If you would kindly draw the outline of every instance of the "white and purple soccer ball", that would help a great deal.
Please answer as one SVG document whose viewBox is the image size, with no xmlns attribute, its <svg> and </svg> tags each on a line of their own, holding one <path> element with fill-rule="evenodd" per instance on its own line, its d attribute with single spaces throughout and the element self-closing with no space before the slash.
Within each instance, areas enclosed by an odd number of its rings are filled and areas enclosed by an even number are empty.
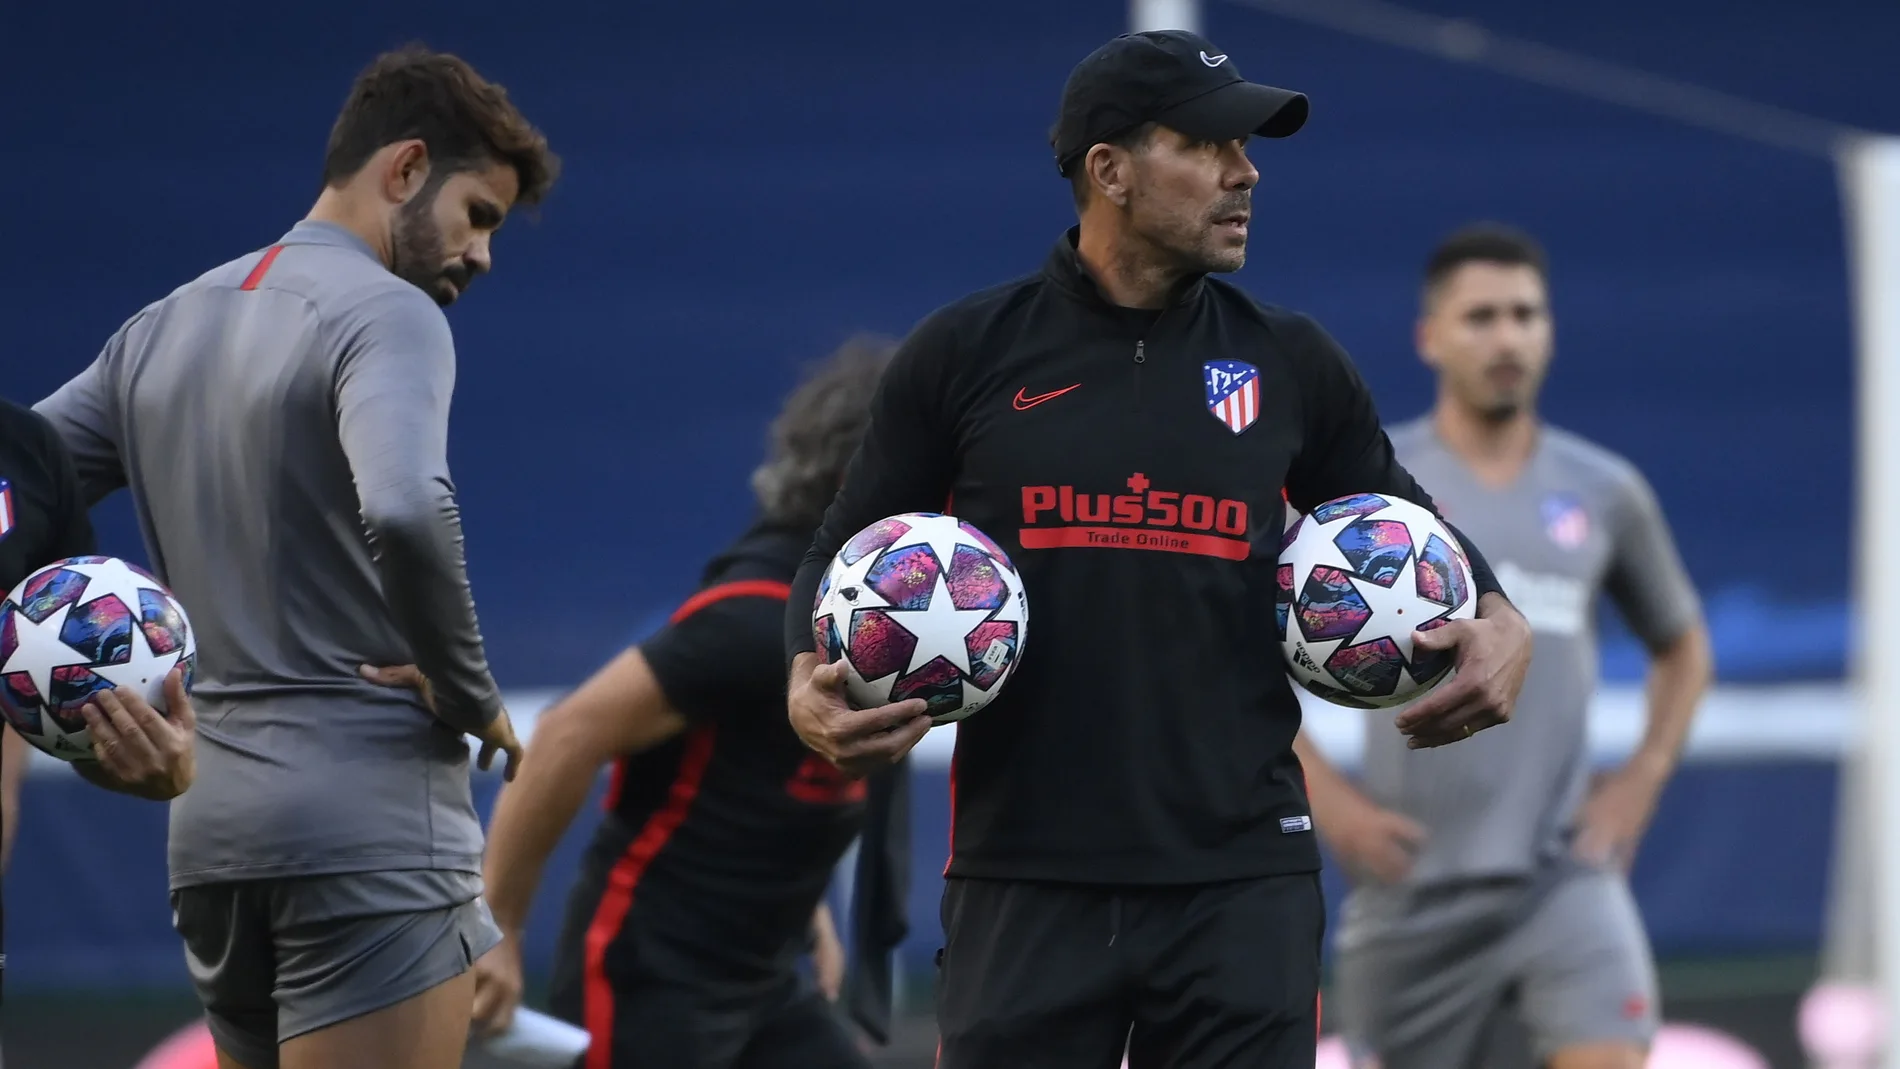
<svg viewBox="0 0 1900 1069">
<path fill-rule="evenodd" d="M 911 698 L 925 698 L 935 725 L 965 719 L 994 700 L 1016 668 L 1026 639 L 1027 601 L 1022 581 L 1007 554 L 989 536 L 952 515 L 913 513 L 886 517 L 858 532 L 836 553 L 821 582 L 813 609 L 814 642 L 821 658 L 846 663 L 847 694 L 856 707 L 874 707 Z"/>
<path fill-rule="evenodd" d="M 1419 698 L 1444 679 L 1453 664 L 1452 652 L 1414 650 L 1414 634 L 1475 616 L 1476 595 L 1466 554 L 1446 526 L 1430 510 L 1396 497 L 1366 493 L 1329 500 L 1295 522 L 1284 534 L 1277 572 L 1276 620 L 1290 674 L 1306 689 L 1326 701 L 1355 708 L 1386 708 Z"/>
<path fill-rule="evenodd" d="M 0 602 L 0 714 L 25 739 L 48 754 L 66 760 L 91 757 L 91 740 L 80 710 L 95 693 L 123 686 L 134 688 L 157 710 L 165 713 L 164 679 L 174 667 L 183 666 L 188 689 L 195 660 L 195 637 L 183 608 L 162 583 L 141 569 L 111 556 L 82 556 L 56 562 L 31 573 Z"/>
</svg>

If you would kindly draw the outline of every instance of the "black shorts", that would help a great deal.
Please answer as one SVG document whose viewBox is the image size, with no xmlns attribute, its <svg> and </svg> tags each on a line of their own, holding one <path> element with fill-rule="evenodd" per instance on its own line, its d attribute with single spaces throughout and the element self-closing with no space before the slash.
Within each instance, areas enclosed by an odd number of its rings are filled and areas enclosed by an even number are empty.
<svg viewBox="0 0 1900 1069">
<path fill-rule="evenodd" d="M 792 969 L 738 981 L 710 963 L 702 964 L 688 945 L 663 925 L 648 923 L 638 902 L 618 917 L 600 907 L 602 879 L 589 866 L 578 880 L 554 960 L 550 1007 L 556 1016 L 588 1029 L 593 1043 L 577 1069 L 868 1069 L 868 1063 L 851 1038 L 839 1013 L 805 978 Z"/>
<path fill-rule="evenodd" d="M 592 1047 L 576 1069 L 867 1069 L 868 1063 L 849 1038 L 837 1014 L 821 994 L 794 976 L 767 992 L 728 990 L 671 980 L 617 981 L 609 991 L 611 1027 L 606 1047 Z M 597 1031 L 587 1019 L 588 1003 L 569 988 L 557 987 L 552 1005 L 555 1015 Z"/>
<path fill-rule="evenodd" d="M 1216 1069 L 1312 1069 L 1316 1055 L 1324 903 L 1317 874 L 1299 874 L 1187 887 L 1103 887 L 957 878 L 947 880 L 941 913 L 945 934 L 938 991 L 939 1069 L 991 1069 L 1006 1065 L 1044 1069 L 1116 1069 L 1126 1052 L 1131 1069 Z"/>
</svg>

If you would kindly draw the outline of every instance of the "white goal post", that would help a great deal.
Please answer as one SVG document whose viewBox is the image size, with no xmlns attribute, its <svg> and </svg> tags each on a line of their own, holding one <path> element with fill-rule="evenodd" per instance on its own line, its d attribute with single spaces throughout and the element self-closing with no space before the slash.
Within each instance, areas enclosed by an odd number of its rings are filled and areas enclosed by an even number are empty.
<svg viewBox="0 0 1900 1069">
<path fill-rule="evenodd" d="M 1864 763 L 1839 801 L 1845 811 L 1836 845 L 1836 875 L 1872 876 L 1871 917 L 1848 907 L 1829 919 L 1836 925 L 1872 927 L 1857 934 L 1873 946 L 1873 978 L 1879 983 L 1887 1023 L 1900 1022 L 1900 884 L 1900 682 L 1900 547 L 1893 542 L 1900 533 L 1900 138 L 1865 137 L 1846 142 L 1838 153 L 1852 284 L 1857 363 L 1858 453 L 1855 601 L 1859 623 L 1853 673 L 1863 712 Z M 1900 1069 L 1900 1050 L 1888 1042 L 1881 1063 L 1890 1069 Z M 1850 888 L 1836 892 L 1837 904 L 1854 901 Z M 1872 857 L 1855 859 L 1854 852 L 1865 849 Z M 1837 946 L 1848 932 L 1833 932 Z"/>
<path fill-rule="evenodd" d="M 1129 0 L 1129 32 L 1152 30 L 1178 29 L 1196 33 L 1202 32 L 1200 0 Z"/>
</svg>

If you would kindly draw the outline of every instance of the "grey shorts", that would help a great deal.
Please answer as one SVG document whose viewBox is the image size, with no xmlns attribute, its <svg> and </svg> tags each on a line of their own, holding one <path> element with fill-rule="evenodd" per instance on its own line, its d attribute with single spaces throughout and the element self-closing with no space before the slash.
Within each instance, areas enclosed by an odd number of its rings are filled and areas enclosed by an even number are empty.
<svg viewBox="0 0 1900 1069">
<path fill-rule="evenodd" d="M 1500 1051 L 1520 1051 L 1541 1066 L 1558 1050 L 1582 1044 L 1626 1042 L 1647 1048 L 1658 1026 L 1657 981 L 1646 933 L 1624 878 L 1614 873 L 1572 866 L 1540 880 L 1480 883 L 1415 892 L 1375 889 L 1354 892 L 1345 906 L 1339 939 L 1336 988 L 1325 1009 L 1337 1017 L 1356 1069 L 1456 1069 L 1484 1064 Z"/>
<path fill-rule="evenodd" d="M 182 888 L 171 893 L 175 929 L 183 936 L 189 970 L 217 1045 L 250 1069 L 277 1069 L 279 1043 L 396 1004 L 459 976 L 502 938 L 471 874 L 367 873 L 210 884 Z M 464 887 L 478 892 L 455 902 Z"/>
</svg>

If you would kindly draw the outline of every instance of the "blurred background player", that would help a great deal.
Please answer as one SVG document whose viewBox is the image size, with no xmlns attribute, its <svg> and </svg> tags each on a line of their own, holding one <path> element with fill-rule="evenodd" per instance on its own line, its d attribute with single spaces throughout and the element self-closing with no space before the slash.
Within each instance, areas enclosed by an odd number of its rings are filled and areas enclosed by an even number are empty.
<svg viewBox="0 0 1900 1069">
<path fill-rule="evenodd" d="M 463 562 L 460 520 L 445 453 L 455 348 L 442 310 L 491 266 L 490 239 L 514 205 L 539 202 L 556 168 L 545 141 L 495 86 L 455 56 L 414 48 L 381 56 L 358 77 L 331 133 L 317 204 L 278 244 L 216 267 L 130 318 L 89 368 L 39 404 L 71 449 L 88 502 L 129 486 L 156 573 L 189 608 L 199 632 L 202 778 L 171 810 L 169 849 L 173 910 L 195 984 L 226 1066 L 268 1069 L 282 1064 L 311 1069 L 453 1069 L 462 1059 L 473 988 L 469 965 L 500 938 L 480 898 L 481 827 L 472 806 L 465 732 L 483 739 L 482 767 L 504 749 L 511 771 L 519 750 L 486 660 Z"/>
<path fill-rule="evenodd" d="M 498 1030 L 512 1014 L 522 989 L 521 936 L 546 858 L 571 823 L 604 763 L 616 762 L 606 810 L 571 896 L 554 971 L 553 1009 L 593 1035 L 584 1069 L 788 1069 L 865 1065 L 827 1000 L 793 970 L 813 926 L 835 961 L 836 939 L 821 904 L 835 866 L 859 830 L 867 788 L 803 746 L 786 720 L 783 627 L 789 585 L 868 421 L 870 399 L 892 349 L 883 342 L 860 338 L 842 347 L 797 388 L 772 426 L 770 456 L 752 475 L 759 516 L 750 528 L 706 566 L 701 587 L 657 634 L 621 654 L 539 719 L 522 773 L 497 799 L 486 860 L 486 894 L 505 941 L 478 964 L 477 1023 Z M 835 998 L 836 969 L 827 966 L 819 978 Z"/>
<path fill-rule="evenodd" d="M 1538 1063 L 1557 1069 L 1637 1069 L 1657 1025 L 1656 980 L 1646 935 L 1624 878 L 1711 675 L 1711 656 L 1699 605 L 1657 502 L 1643 478 L 1624 458 L 1539 420 L 1534 405 L 1554 348 L 1544 252 L 1529 236 L 1488 224 L 1464 229 L 1444 240 L 1427 261 L 1416 345 L 1439 383 L 1431 413 L 1393 431 L 1393 443 L 1406 467 L 1431 486 L 1444 513 L 1482 544 L 1537 637 L 1532 663 L 1513 723 L 1442 752 L 1414 753 L 1390 731 L 1387 711 L 1367 713 L 1363 784 L 1355 789 L 1301 736 L 1298 747 L 1307 771 L 1316 824 L 1355 881 L 1338 932 L 1337 1016 L 1361 1065 L 1400 1069 L 1477 1066 L 1502 1012 L 1509 1011 L 1526 1030 Z M 1590 789 L 1585 715 L 1598 678 L 1594 604 L 1605 593 L 1650 653 L 1647 727 L 1635 754 Z"/>
</svg>

